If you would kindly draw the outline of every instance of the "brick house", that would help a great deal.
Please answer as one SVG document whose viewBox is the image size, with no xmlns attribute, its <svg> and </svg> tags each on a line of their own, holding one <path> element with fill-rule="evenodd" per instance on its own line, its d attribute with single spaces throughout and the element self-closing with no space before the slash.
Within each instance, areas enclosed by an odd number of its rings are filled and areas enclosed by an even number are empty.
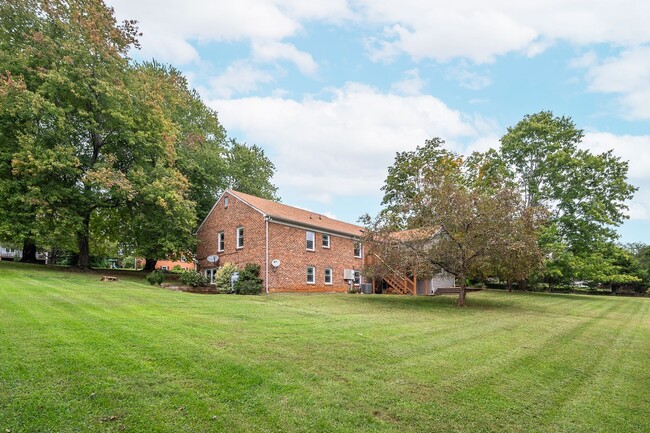
<svg viewBox="0 0 650 433">
<path fill-rule="evenodd" d="M 158 260 L 156 263 L 155 269 L 160 270 L 166 271 L 170 271 L 178 268 L 179 267 L 184 270 L 195 270 L 195 265 L 193 261 L 187 260 L 185 256 L 181 256 L 180 260 Z"/>
<path fill-rule="evenodd" d="M 329 218 L 323 215 L 231 190 L 226 190 L 215 204 L 197 231 L 197 258 L 199 271 L 211 279 L 219 266 L 229 262 L 242 267 L 248 263 L 259 264 L 266 292 L 342 292 L 348 290 L 351 284 L 360 284 L 362 280 L 360 274 L 363 267 L 363 250 L 359 241 L 363 227 Z M 216 263 L 208 262 L 208 256 L 218 256 Z"/>
</svg>

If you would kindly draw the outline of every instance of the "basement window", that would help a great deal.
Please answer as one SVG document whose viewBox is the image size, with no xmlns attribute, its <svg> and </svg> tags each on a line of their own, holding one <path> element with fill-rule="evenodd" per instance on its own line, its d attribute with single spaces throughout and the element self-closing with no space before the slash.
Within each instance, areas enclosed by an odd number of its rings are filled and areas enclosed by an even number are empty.
<svg viewBox="0 0 650 433">
<path fill-rule="evenodd" d="M 324 283 L 327 285 L 331 285 L 332 283 L 332 269 L 330 268 L 325 268 L 324 273 Z"/>
<path fill-rule="evenodd" d="M 307 266 L 306 279 L 307 284 L 315 284 L 315 267 L 310 267 L 312 266 L 308 267 Z"/>
</svg>

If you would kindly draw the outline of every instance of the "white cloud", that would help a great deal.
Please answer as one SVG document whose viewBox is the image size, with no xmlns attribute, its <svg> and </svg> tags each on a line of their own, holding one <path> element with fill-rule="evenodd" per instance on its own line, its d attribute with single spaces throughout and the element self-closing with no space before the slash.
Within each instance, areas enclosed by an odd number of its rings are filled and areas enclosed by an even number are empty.
<svg viewBox="0 0 650 433">
<path fill-rule="evenodd" d="M 386 31 L 383 37 L 371 39 L 371 58 L 378 60 L 387 60 L 403 52 L 415 59 L 428 58 L 443 62 L 457 57 L 469 59 L 477 63 L 492 62 L 496 56 L 518 51 L 530 56 L 537 55 L 557 40 L 563 40 L 579 46 L 602 43 L 620 46 L 632 46 L 650 41 L 650 28 L 647 24 L 647 18 L 650 14 L 650 3 L 633 0 L 602 0 L 595 3 L 589 0 L 529 0 L 522 2 L 499 0 L 487 2 L 480 0 L 433 1 L 413 0 L 358 0 L 363 6 L 359 9 L 367 20 L 385 26 Z"/>
<path fill-rule="evenodd" d="M 404 79 L 394 83 L 391 88 L 393 92 L 404 95 L 412 96 L 421 94 L 423 89 L 427 82 L 420 77 L 418 69 L 412 69 L 407 71 L 406 70 Z"/>
<path fill-rule="evenodd" d="M 469 70 L 469 66 L 466 61 L 461 61 L 459 65 L 451 67 L 447 70 L 445 75 L 446 79 L 456 81 L 462 87 L 472 90 L 480 90 L 490 85 L 493 82 L 489 76 L 476 73 Z"/>
<path fill-rule="evenodd" d="M 274 97 L 254 97 L 229 100 L 213 100 L 209 104 L 218 111 L 221 121 L 246 141 L 264 146 L 279 171 L 274 179 L 282 190 L 317 198 L 326 202 L 337 196 L 377 196 L 386 174 L 386 169 L 392 162 L 396 152 L 414 148 L 433 136 L 445 137 L 452 147 L 459 148 L 459 141 L 478 137 L 478 131 L 467 118 L 432 96 L 402 96 L 391 93 L 383 93 L 364 85 L 351 83 L 342 88 L 331 90 L 331 99 L 326 100 L 307 97 L 300 101 Z"/>
<path fill-rule="evenodd" d="M 300 0 L 221 0 L 217 2 L 208 0 L 187 0 L 180 2 L 173 0 L 109 0 L 108 3 L 114 7 L 119 20 L 136 18 L 143 33 L 141 40 L 143 49 L 141 54 L 143 58 L 154 57 L 177 65 L 198 61 L 198 54 L 191 44 L 218 41 L 279 41 L 297 34 L 303 30 L 303 22 L 317 20 L 331 22 L 338 22 L 352 16 L 345 0 L 335 0 L 307 2 Z M 310 71 L 313 67 L 304 54 L 296 50 L 293 54 L 290 47 L 285 49 L 285 58 Z"/>
<path fill-rule="evenodd" d="M 624 115 L 633 119 L 650 119 L 650 46 L 643 46 L 625 50 L 615 57 L 608 58 L 603 61 L 592 66 L 588 69 L 589 91 L 611 93 L 619 95 L 619 99 Z"/>
<path fill-rule="evenodd" d="M 258 85 L 262 83 L 268 83 L 273 81 L 273 75 L 266 71 L 260 69 L 245 61 L 237 61 L 232 64 L 220 75 L 209 80 L 210 84 L 210 88 L 203 90 L 206 94 L 216 96 L 214 97 L 228 98 L 238 94 L 246 94 L 258 89 Z"/>
<path fill-rule="evenodd" d="M 299 69 L 302 73 L 310 75 L 314 74 L 317 70 L 318 66 L 310 54 L 299 50 L 294 45 L 287 43 L 283 43 L 275 41 L 255 41 L 252 45 L 253 56 L 256 61 L 267 62 L 271 62 L 277 60 L 287 60 L 293 62 Z"/>
<path fill-rule="evenodd" d="M 650 12 L 650 3 L 636 0 L 574 0 L 528 0 L 524 2 L 507 0 L 456 0 L 452 2 L 437 0 L 312 0 L 223 0 L 216 2 L 205 0 L 186 0 L 181 3 L 170 0 L 111 0 L 119 19 L 134 18 L 139 20 L 143 33 L 144 57 L 152 55 L 177 64 L 196 60 L 197 55 L 188 43 L 211 41 L 282 41 L 303 32 L 306 25 L 312 22 L 326 22 L 335 25 L 356 25 L 368 43 L 371 57 L 376 60 L 389 60 L 403 52 L 415 59 L 427 58 L 442 61 L 458 58 L 465 58 L 477 63 L 491 62 L 498 56 L 513 52 L 520 52 L 528 56 L 537 55 L 559 39 L 580 46 L 598 44 L 631 47 L 650 42 L 650 26 L 646 25 Z M 384 29 L 384 34 L 371 34 L 378 27 Z"/>
</svg>

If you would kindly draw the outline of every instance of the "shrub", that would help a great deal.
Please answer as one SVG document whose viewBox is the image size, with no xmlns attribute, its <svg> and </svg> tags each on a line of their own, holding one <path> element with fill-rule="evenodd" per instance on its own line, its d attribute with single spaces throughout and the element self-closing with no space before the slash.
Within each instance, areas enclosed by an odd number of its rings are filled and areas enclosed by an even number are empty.
<svg viewBox="0 0 650 433">
<path fill-rule="evenodd" d="M 227 263 L 220 267 L 217 271 L 214 277 L 214 283 L 216 288 L 219 293 L 232 293 L 233 290 L 231 286 L 231 278 L 234 272 L 238 271 L 238 269 L 233 263 Z"/>
<path fill-rule="evenodd" d="M 194 287 L 203 286 L 209 282 L 207 280 L 201 273 L 193 271 L 185 271 L 180 274 L 179 280 L 184 284 Z"/>
<path fill-rule="evenodd" d="M 183 268 L 179 265 L 178 264 L 174 266 L 171 271 L 177 273 L 179 273 L 183 271 Z"/>
<path fill-rule="evenodd" d="M 145 277 L 148 282 L 152 285 L 160 285 L 163 283 L 164 279 L 164 275 L 163 271 L 157 270 L 152 272 Z"/>
<path fill-rule="evenodd" d="M 260 272 L 260 267 L 256 264 L 249 263 L 239 273 L 239 279 L 234 285 L 235 293 L 242 295 L 258 295 L 262 293 L 263 287 L 262 280 L 259 276 Z"/>
<path fill-rule="evenodd" d="M 348 293 L 353 294 L 359 294 L 361 291 L 359 286 L 352 285 L 348 287 Z"/>
</svg>

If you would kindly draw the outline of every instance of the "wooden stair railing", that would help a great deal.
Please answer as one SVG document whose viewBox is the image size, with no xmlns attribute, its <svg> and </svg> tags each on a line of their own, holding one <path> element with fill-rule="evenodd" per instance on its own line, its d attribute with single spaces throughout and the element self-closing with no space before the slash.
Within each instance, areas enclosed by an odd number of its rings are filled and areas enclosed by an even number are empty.
<svg viewBox="0 0 650 433">
<path fill-rule="evenodd" d="M 414 281 L 405 276 L 401 274 L 393 268 L 387 263 L 379 256 L 376 254 L 372 254 L 376 257 L 390 270 L 389 274 L 383 276 L 384 281 L 388 284 L 391 290 L 388 291 L 400 294 L 416 294 L 416 289 Z"/>
</svg>

